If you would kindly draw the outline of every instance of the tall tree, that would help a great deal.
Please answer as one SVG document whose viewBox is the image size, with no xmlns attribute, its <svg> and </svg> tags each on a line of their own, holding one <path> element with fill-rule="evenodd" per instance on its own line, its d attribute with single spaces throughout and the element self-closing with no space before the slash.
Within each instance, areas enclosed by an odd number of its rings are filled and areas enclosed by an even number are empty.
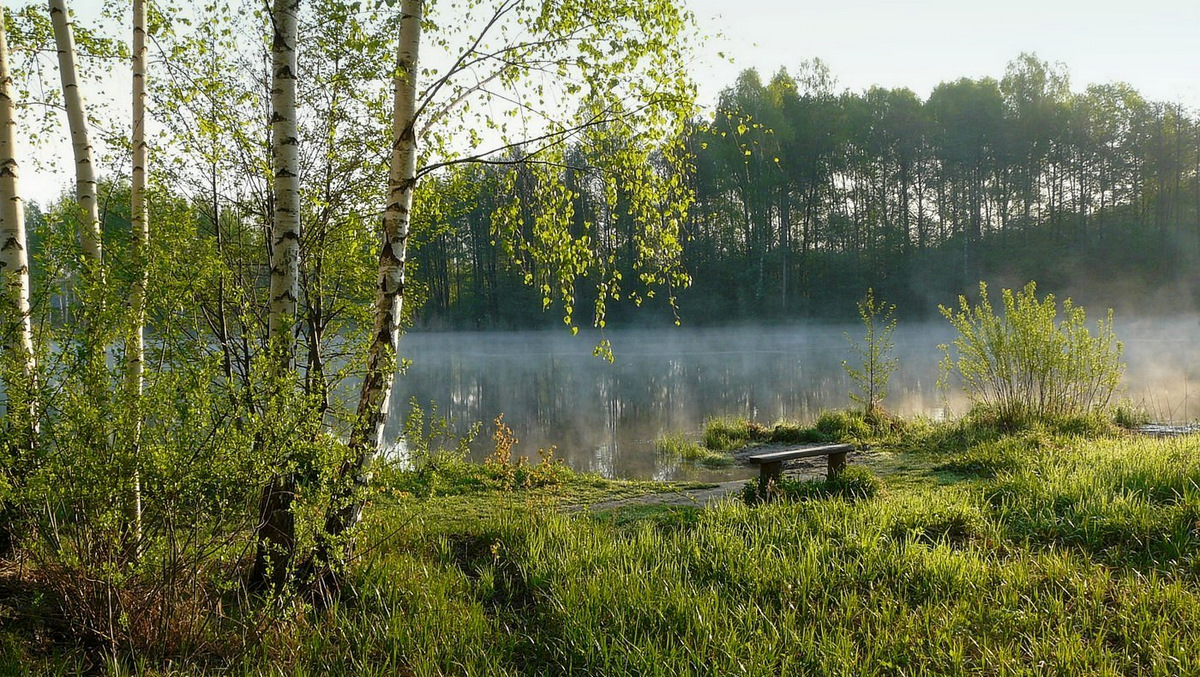
<svg viewBox="0 0 1200 677">
<path fill-rule="evenodd" d="M 24 216 L 24 206 L 19 189 L 19 166 L 16 157 L 16 111 L 12 76 L 10 72 L 4 13 L 0 10 L 0 290 L 3 300 L 0 310 L 0 335 L 4 340 L 5 367 L 0 373 L 10 378 L 4 383 L 8 399 L 6 429 L 18 448 L 27 448 L 33 445 L 36 425 L 34 392 L 35 368 L 30 307 L 30 272 Z"/>
<path fill-rule="evenodd" d="M 446 49 L 449 35 L 466 34 L 464 44 L 451 55 L 451 65 L 419 91 L 417 81 L 423 16 L 430 5 L 422 0 L 403 0 L 396 73 L 393 83 L 392 156 L 372 332 L 367 363 L 350 440 L 351 459 L 343 469 L 345 491 L 328 515 L 325 541 L 316 556 L 330 562 L 337 544 L 347 545 L 348 531 L 359 522 L 371 464 L 386 442 L 383 435 L 396 368 L 408 238 L 415 208 L 412 196 L 421 177 L 461 164 L 520 165 L 520 172 L 510 172 L 504 189 L 511 195 L 519 173 L 538 187 L 522 201 L 510 199 L 493 215 L 498 237 L 511 239 L 529 264 L 527 280 L 542 290 L 545 305 L 561 300 L 566 324 L 573 325 L 575 281 L 594 266 L 600 269 L 594 322 L 603 328 L 604 303 L 614 295 L 637 296 L 636 289 L 619 287 L 620 275 L 600 251 L 592 231 L 572 238 L 572 230 L 585 231 L 573 218 L 573 194 L 563 176 L 570 171 L 593 171 L 607 184 L 603 193 L 615 205 L 618 182 L 624 182 L 627 211 L 641 228 L 634 241 L 636 279 L 648 285 L 680 284 L 678 230 L 691 198 L 678 176 L 654 172 L 651 152 L 678 137 L 694 96 L 682 67 L 687 18 L 671 0 L 569 0 L 547 3 L 524 0 L 493 0 L 490 15 L 458 31 L 434 20 L 440 31 L 433 45 Z M 576 168 L 566 164 L 571 139 L 587 143 L 603 142 L 613 150 L 592 167 Z M 423 153 L 417 151 L 421 137 L 433 142 Z M 677 164 L 681 158 L 668 149 L 663 155 Z"/>
<path fill-rule="evenodd" d="M 4 342 L 0 365 L 0 374 L 7 397 L 6 418 L 0 428 L 6 440 L 0 444 L 0 453 L 14 454 L 32 448 L 36 441 L 37 424 L 36 391 L 36 365 L 33 347 L 30 301 L 30 274 L 23 201 L 20 196 L 15 143 L 16 116 L 12 77 L 10 73 L 4 9 L 0 7 L 0 337 Z M 0 556 L 8 556 L 16 545 L 11 507 L 6 503 L 0 506 Z"/>
<path fill-rule="evenodd" d="M 141 502 L 139 463 L 142 421 L 140 410 L 144 379 L 146 297 L 148 278 L 149 225 L 146 204 L 146 142 L 145 133 L 146 111 L 146 41 L 145 0 L 133 0 L 132 17 L 132 171 L 130 195 L 134 276 L 129 301 L 131 323 L 126 342 L 126 396 L 133 405 L 134 414 L 132 442 L 132 497 L 130 511 L 136 530 L 140 532 Z"/>
<path fill-rule="evenodd" d="M 270 240 L 270 283 L 268 305 L 268 354 L 272 364 L 274 405 L 290 401 L 292 374 L 295 364 L 295 333 L 299 288 L 300 215 L 298 114 L 296 102 L 297 48 L 300 0 L 275 0 L 270 16 L 272 30 L 271 53 L 271 150 L 273 185 Z M 295 547 L 295 519 L 291 509 L 296 489 L 296 477 L 289 468 L 277 468 L 277 474 L 265 485 L 260 501 L 257 555 L 251 578 L 252 587 L 261 588 L 269 583 L 276 591 L 285 584 Z"/>
<path fill-rule="evenodd" d="M 406 251 L 409 237 L 414 190 L 416 186 L 417 152 L 416 121 L 418 60 L 424 0 L 403 0 L 401 7 L 401 26 L 393 88 L 393 143 L 388 181 L 388 197 L 383 220 L 383 242 L 380 251 L 373 326 L 368 349 L 367 368 L 361 388 L 349 445 L 356 456 L 344 470 L 349 477 L 354 494 L 343 497 L 344 504 L 330 511 L 325 530 L 329 537 L 338 538 L 359 521 L 364 502 L 357 495 L 367 484 L 369 467 L 376 453 L 384 447 L 384 430 L 397 366 L 404 287 Z M 331 552 L 317 553 L 322 560 L 328 561 Z"/>
<path fill-rule="evenodd" d="M 301 0 L 275 0 L 271 14 L 272 33 L 271 114 L 271 139 L 273 186 L 273 206 L 270 245 L 270 284 L 268 336 L 276 363 L 277 374 L 284 375 L 294 367 L 294 340 L 299 282 L 300 212 L 298 117 L 296 101 L 298 17 Z"/>
</svg>

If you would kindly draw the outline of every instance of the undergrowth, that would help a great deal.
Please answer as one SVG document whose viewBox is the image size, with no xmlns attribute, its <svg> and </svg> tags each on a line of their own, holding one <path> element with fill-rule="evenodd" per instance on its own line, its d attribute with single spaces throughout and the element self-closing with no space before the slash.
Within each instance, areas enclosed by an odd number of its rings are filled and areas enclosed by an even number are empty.
<svg viewBox="0 0 1200 677">
<path fill-rule="evenodd" d="M 732 500 L 704 510 L 697 506 L 639 506 L 600 513 L 563 513 L 556 504 L 526 499 L 546 490 L 481 479 L 487 490 L 446 494 L 424 499 L 413 492 L 380 493 L 362 542 L 371 543 L 354 568 L 348 595 L 326 612 L 301 611 L 284 631 L 269 635 L 234 663 L 118 664 L 111 672 L 263 674 L 844 674 L 848 665 L 858 674 L 928 673 L 1197 674 L 1200 666 L 1200 458 L 1191 439 L 1154 440 L 1121 435 L 1088 436 L 1051 427 L 1004 435 L 977 423 L 908 422 L 906 430 L 916 441 L 898 455 L 933 459 L 953 481 L 946 485 L 890 483 L 852 464 L 837 482 L 783 482 L 790 499 L 749 505 Z M 33 672 L 72 672 L 75 653 L 48 655 L 7 624 L 0 633 L 0 666 L 32 666 Z"/>
</svg>

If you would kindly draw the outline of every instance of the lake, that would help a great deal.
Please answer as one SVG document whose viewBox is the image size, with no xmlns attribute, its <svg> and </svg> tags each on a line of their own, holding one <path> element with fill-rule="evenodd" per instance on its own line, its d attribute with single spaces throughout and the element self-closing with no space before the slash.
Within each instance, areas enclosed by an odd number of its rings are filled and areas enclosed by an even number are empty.
<svg viewBox="0 0 1200 677">
<path fill-rule="evenodd" d="M 823 410 L 848 407 L 852 384 L 841 364 L 855 357 L 845 335 L 861 337 L 861 325 L 803 324 L 788 326 L 607 331 L 603 336 L 612 342 L 615 359 L 611 364 L 591 354 L 600 334 L 539 331 L 505 332 L 415 332 L 403 337 L 401 353 L 413 363 L 398 379 L 387 435 L 398 437 L 412 397 L 427 409 L 432 402 L 462 430 L 477 420 L 485 423 L 472 455 L 480 461 L 491 451 L 491 421 L 501 413 L 520 440 L 515 453 L 537 460 L 537 450 L 556 446 L 555 454 L 575 469 L 620 478 L 724 480 L 753 476 L 750 468 L 714 470 L 696 468 L 657 456 L 653 441 L 662 434 L 681 431 L 697 437 L 710 416 L 747 416 L 769 424 L 779 419 L 811 420 Z M 1200 414 L 1193 389 L 1200 386 L 1200 319 L 1189 317 L 1118 322 L 1115 330 L 1125 344 L 1124 396 L 1163 422 L 1186 422 Z M 954 339 L 948 322 L 898 326 L 894 338 L 899 367 L 891 380 L 885 407 L 898 414 L 958 415 L 969 405 L 957 388 L 944 393 L 937 388 L 939 345 Z"/>
</svg>

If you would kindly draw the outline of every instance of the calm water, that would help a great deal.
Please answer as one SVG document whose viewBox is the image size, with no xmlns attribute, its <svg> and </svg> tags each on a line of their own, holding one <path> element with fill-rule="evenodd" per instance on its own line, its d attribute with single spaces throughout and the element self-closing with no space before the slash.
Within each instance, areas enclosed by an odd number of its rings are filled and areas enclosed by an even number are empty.
<svg viewBox="0 0 1200 677">
<path fill-rule="evenodd" d="M 564 332 L 453 333 L 412 333 L 403 339 L 402 353 L 414 363 L 399 379 L 388 434 L 398 436 L 411 397 L 426 406 L 433 402 L 462 428 L 477 420 L 486 423 L 473 453 L 478 460 L 489 454 L 491 421 L 501 413 L 520 439 L 516 452 L 537 459 L 537 449 L 557 446 L 556 454 L 574 468 L 611 477 L 671 479 L 731 479 L 753 475 L 753 469 L 700 470 L 656 457 L 654 439 L 675 430 L 698 435 L 707 416 L 746 415 L 767 423 L 781 418 L 810 420 L 825 409 L 846 407 L 852 386 L 840 363 L 854 357 L 844 334 L 860 335 L 858 325 L 799 325 L 790 327 L 608 331 L 617 360 L 611 364 L 591 355 L 597 335 L 572 337 Z M 1116 327 L 1126 346 L 1126 396 L 1164 421 L 1184 421 L 1200 415 L 1193 388 L 1200 388 L 1200 321 L 1192 318 L 1129 323 Z M 900 414 L 962 413 L 967 403 L 956 390 L 945 395 L 937 389 L 938 344 L 953 339 L 947 325 L 900 326 L 894 336 L 900 367 L 891 380 L 887 408 Z"/>
</svg>

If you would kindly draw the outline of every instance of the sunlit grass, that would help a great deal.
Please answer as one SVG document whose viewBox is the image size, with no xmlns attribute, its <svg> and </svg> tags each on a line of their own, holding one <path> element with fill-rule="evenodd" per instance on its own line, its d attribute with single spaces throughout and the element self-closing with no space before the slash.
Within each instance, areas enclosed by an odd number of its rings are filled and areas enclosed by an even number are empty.
<svg viewBox="0 0 1200 677">
<path fill-rule="evenodd" d="M 711 449 L 689 439 L 682 433 L 672 433 L 659 436 L 655 441 L 655 447 L 658 454 L 663 457 L 680 460 L 706 467 L 715 468 L 732 466 L 734 462 L 732 455 L 724 452 Z"/>
<path fill-rule="evenodd" d="M 797 483 L 797 490 L 754 508 L 734 499 L 711 508 L 641 505 L 599 513 L 562 511 L 563 503 L 598 479 L 569 478 L 554 493 L 547 487 L 440 493 L 429 497 L 384 491 L 372 508 L 360 559 L 338 608 L 305 613 L 232 664 L 188 664 L 184 672 L 320 674 L 846 674 L 930 673 L 1195 674 L 1200 670 L 1200 458 L 1195 439 L 1157 440 L 1125 436 L 1086 437 L 1043 428 L 1006 436 L 958 423 L 905 423 L 912 438 L 890 455 L 882 482 L 864 469 L 851 470 L 846 485 L 873 490 L 837 492 L 824 482 Z M 905 464 L 942 477 L 944 484 L 904 482 Z M 21 647 L 7 642 L 0 651 L 29 658 Z"/>
<path fill-rule="evenodd" d="M 1198 537 L 1184 526 L 1200 508 L 1190 444 L 1120 439 L 1089 441 L 1059 435 L 1040 442 L 992 443 L 966 450 L 963 458 L 1010 459 L 951 487 L 886 492 L 852 500 L 814 496 L 751 508 L 732 502 L 707 510 L 645 506 L 595 517 L 571 517 L 530 506 L 493 515 L 466 528 L 427 522 L 396 534 L 358 577 L 370 608 L 337 616 L 337 627 L 318 627 L 320 633 L 364 639 L 353 664 L 370 669 L 366 655 L 377 653 L 418 674 L 538 672 L 604 674 L 839 674 L 850 664 L 861 674 L 903 672 L 1185 673 L 1195 672 L 1200 630 Z M 418 508 L 414 501 L 375 523 L 380 534 Z"/>
</svg>

